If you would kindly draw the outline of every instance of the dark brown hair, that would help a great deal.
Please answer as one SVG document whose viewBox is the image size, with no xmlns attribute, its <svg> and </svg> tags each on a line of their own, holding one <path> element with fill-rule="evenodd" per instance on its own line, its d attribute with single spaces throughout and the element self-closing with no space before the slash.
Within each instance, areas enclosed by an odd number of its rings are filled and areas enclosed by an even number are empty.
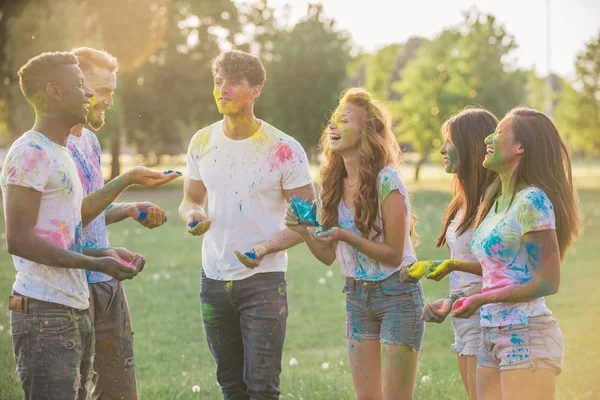
<svg viewBox="0 0 600 400">
<path fill-rule="evenodd" d="M 250 86 L 263 86 L 266 78 L 266 72 L 261 62 L 257 57 L 245 52 L 237 50 L 232 50 L 222 53 L 213 60 L 211 65 L 213 77 L 220 71 L 226 76 L 232 79 L 241 79 L 246 78 Z"/>
<path fill-rule="evenodd" d="M 509 129 L 513 134 L 524 150 L 521 160 L 512 177 L 511 188 L 511 205 L 517 192 L 517 187 L 521 184 L 531 185 L 537 187 L 545 192 L 552 204 L 556 222 L 556 229 L 561 259 L 565 258 L 566 248 L 581 234 L 582 230 L 578 198 L 573 186 L 570 157 L 566 146 L 553 122 L 544 114 L 536 110 L 523 107 L 517 107 L 509 112 L 504 118 L 512 118 Z M 501 193 L 501 184 L 500 179 L 496 178 L 485 198 L 480 208 L 477 218 L 477 226 L 481 223 L 488 213 Z"/>
<path fill-rule="evenodd" d="M 491 112 L 481 108 L 469 108 L 461 111 L 444 123 L 441 130 L 443 135 L 448 138 L 455 148 L 458 154 L 458 163 L 456 173 L 452 185 L 452 191 L 453 197 L 444 215 L 442 222 L 442 229 L 435 246 L 440 247 L 446 244 L 446 232 L 452 220 L 460 209 L 464 209 L 465 211 L 459 223 L 457 233 L 460 236 L 474 224 L 478 208 L 487 189 L 495 178 L 495 173 L 483 167 L 483 163 L 486 153 L 485 138 L 494 132 L 499 121 Z"/>
</svg>

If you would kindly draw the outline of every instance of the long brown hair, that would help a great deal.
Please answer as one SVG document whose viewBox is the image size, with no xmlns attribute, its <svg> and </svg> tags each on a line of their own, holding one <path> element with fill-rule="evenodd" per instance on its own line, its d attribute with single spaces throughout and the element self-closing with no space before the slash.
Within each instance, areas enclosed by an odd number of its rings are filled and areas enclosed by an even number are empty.
<svg viewBox="0 0 600 400">
<path fill-rule="evenodd" d="M 399 146 L 392 130 L 391 116 L 381 103 L 374 99 L 371 93 L 362 88 L 351 88 L 346 91 L 341 98 L 339 108 L 346 104 L 352 104 L 364 110 L 364 117 L 362 123 L 362 137 L 359 147 L 359 187 L 354 200 L 355 215 L 354 220 L 356 228 L 367 238 L 373 230 L 376 237 L 381 234 L 381 230 L 376 224 L 378 213 L 378 174 L 386 165 L 398 165 L 401 152 Z M 325 127 L 320 139 L 320 147 L 324 151 L 325 161 L 320 170 L 322 185 L 321 197 L 322 205 L 322 224 L 326 229 L 338 225 L 338 207 L 343 194 L 343 179 L 348 175 L 341 155 L 331 151 L 328 131 Z"/>
<path fill-rule="evenodd" d="M 524 150 L 521 160 L 512 177 L 511 185 L 511 205 L 517 192 L 517 188 L 520 183 L 534 186 L 544 191 L 552 203 L 556 222 L 556 229 L 561 259 L 565 256 L 566 250 L 582 231 L 582 226 L 580 217 L 578 196 L 573 187 L 571 165 L 569 153 L 554 124 L 546 115 L 536 110 L 523 107 L 517 107 L 509 112 L 506 117 L 513 117 L 509 128 Z M 488 213 L 501 193 L 501 182 L 498 176 L 491 186 L 480 208 L 477 218 L 477 226 L 481 223 Z"/>
<path fill-rule="evenodd" d="M 485 138 L 494 132 L 499 120 L 490 112 L 481 108 L 469 108 L 461 111 L 443 124 L 441 130 L 443 135 L 448 138 L 455 148 L 458 154 L 458 163 L 456 172 L 452 185 L 452 191 L 453 197 L 444 215 L 442 222 L 442 230 L 436 242 L 436 247 L 443 247 L 446 243 L 446 232 L 452 220 L 460 209 L 464 209 L 465 211 L 459 223 L 457 234 L 461 235 L 474 224 L 478 208 L 486 190 L 494 180 L 495 174 L 482 166 L 486 153 Z"/>
</svg>

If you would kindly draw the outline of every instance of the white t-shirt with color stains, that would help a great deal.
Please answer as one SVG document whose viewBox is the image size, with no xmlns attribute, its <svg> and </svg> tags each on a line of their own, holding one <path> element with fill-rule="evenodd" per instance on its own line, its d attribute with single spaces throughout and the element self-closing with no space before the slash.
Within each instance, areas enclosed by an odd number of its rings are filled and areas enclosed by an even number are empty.
<svg viewBox="0 0 600 400">
<path fill-rule="evenodd" d="M 471 251 L 470 246 L 474 233 L 474 229 L 470 227 L 460 235 L 458 233 L 458 228 L 464 213 L 463 209 L 459 209 L 450 223 L 446 232 L 445 238 L 451 253 L 451 259 L 469 261 L 478 261 Z M 455 293 L 459 291 L 464 291 L 482 282 L 481 276 L 476 275 L 460 271 L 453 271 L 450 275 L 450 292 Z"/>
<path fill-rule="evenodd" d="M 34 131 L 28 131 L 14 142 L 7 155 L 0 179 L 0 184 L 4 195 L 8 185 L 13 185 L 31 188 L 41 193 L 40 206 L 34 231 L 35 234 L 63 248 L 80 253 L 82 229 L 81 209 L 83 197 L 83 191 L 75 164 L 68 149 L 57 144 L 42 134 Z M 87 309 L 89 305 L 89 293 L 84 270 L 54 267 L 33 262 L 17 256 L 12 256 L 17 273 L 13 289 L 22 295 L 44 301 L 61 304 L 78 309 Z M 3 199 L 6 213 L 6 195 Z"/>
<path fill-rule="evenodd" d="M 376 242 L 381 243 L 385 240 L 383 230 L 381 205 L 389 194 L 396 190 L 404 196 L 404 201 L 407 213 L 403 260 L 400 265 L 387 265 L 369 257 L 345 242 L 339 241 L 336 247 L 336 260 L 342 272 L 345 276 L 354 278 L 358 280 L 367 280 L 376 281 L 385 279 L 403 267 L 415 263 L 416 259 L 410 237 L 410 204 L 407 190 L 395 166 L 388 165 L 379 172 L 377 180 L 378 200 L 378 216 L 375 224 L 382 230 L 380 235 L 373 239 L 375 231 L 369 237 Z M 339 227 L 360 236 L 360 232 L 356 227 L 354 221 L 354 210 L 347 208 L 341 199 L 338 209 L 338 217 Z"/>
<path fill-rule="evenodd" d="M 235 254 L 235 250 L 244 253 L 252 247 L 272 238 L 285 228 L 284 218 L 287 204 L 283 191 L 299 188 L 312 183 L 307 156 L 300 144 L 294 139 L 264 121 L 254 135 L 244 140 L 232 140 L 224 134 L 221 120 L 197 132 L 191 140 L 187 157 L 187 178 L 203 181 L 208 193 L 207 214 L 212 223 L 210 229 L 204 235 L 202 247 L 202 268 L 208 278 L 220 280 L 238 280 L 247 278 L 257 273 L 287 271 L 287 253 L 284 251 L 268 255 L 262 259 L 260 266 L 252 270 L 241 264 Z"/>
<path fill-rule="evenodd" d="M 531 259 L 539 256 L 538 251 L 525 243 L 523 236 L 527 233 L 531 232 L 555 229 L 555 217 L 552 203 L 543 190 L 531 185 L 517 193 L 509 209 L 504 213 L 497 213 L 494 205 L 482 223 L 476 231 L 471 244 L 471 250 L 481 264 L 483 279 L 483 293 L 496 289 L 528 282 L 535 277 L 534 265 Z M 520 324 L 527 325 L 528 318 L 543 315 L 551 315 L 543 297 L 524 302 L 514 303 L 491 303 L 481 307 L 481 327 L 494 327 Z"/>
</svg>

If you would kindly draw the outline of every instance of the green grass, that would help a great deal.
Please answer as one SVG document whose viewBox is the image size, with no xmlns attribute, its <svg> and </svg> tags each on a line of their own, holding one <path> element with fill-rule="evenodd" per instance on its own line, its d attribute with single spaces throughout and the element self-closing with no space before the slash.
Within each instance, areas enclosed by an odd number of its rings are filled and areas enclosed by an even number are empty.
<svg viewBox="0 0 600 400">
<path fill-rule="evenodd" d="M 215 366 L 206 344 L 199 308 L 199 281 L 201 238 L 190 237 L 185 231 L 183 222 L 175 215 L 181 194 L 180 188 L 153 192 L 133 191 L 123 196 L 122 200 L 151 200 L 166 209 L 170 218 L 165 226 L 155 230 L 147 230 L 131 220 L 109 227 L 112 245 L 127 247 L 146 256 L 148 261 L 145 271 L 126 285 L 135 333 L 135 348 L 140 397 L 144 399 L 218 399 L 221 395 L 214 376 Z M 281 379 L 282 398 L 314 400 L 354 398 L 345 347 L 345 320 L 344 297 L 341 292 L 343 278 L 337 267 L 327 268 L 315 261 L 303 244 L 290 251 L 288 279 L 290 311 Z M 600 317 L 598 312 L 600 271 L 596 263 L 595 247 L 600 237 L 600 189 L 582 189 L 580 193 L 586 232 L 570 251 L 562 270 L 562 282 L 559 294 L 549 298 L 548 302 L 564 333 L 566 344 L 564 372 L 558 377 L 558 400 L 594 399 L 600 391 L 600 383 L 597 378 L 600 365 L 600 345 L 596 336 L 600 329 Z M 416 399 L 466 399 L 458 371 L 455 355 L 449 348 L 453 338 L 450 323 L 439 325 L 427 325 L 417 376 Z M 0 399 L 22 399 L 19 381 L 15 374 L 8 320 L 7 299 L 14 277 L 14 268 L 2 239 L 0 248 Z M 422 190 L 414 193 L 412 202 L 420 221 L 418 227 L 423 243 L 418 249 L 419 259 L 447 257 L 447 250 L 434 249 L 432 243 L 439 229 L 441 215 L 448 201 L 448 193 Z M 427 281 L 424 285 L 426 297 L 431 300 L 447 294 L 447 282 L 436 283 Z M 317 282 L 329 269 L 335 274 L 323 284 Z M 424 374 L 433 378 L 427 383 L 420 383 Z M 192 393 L 193 385 L 200 385 L 200 393 Z M 290 367 L 289 359 L 297 358 L 298 364 Z M 328 369 L 321 369 L 324 362 L 330 363 Z"/>
</svg>

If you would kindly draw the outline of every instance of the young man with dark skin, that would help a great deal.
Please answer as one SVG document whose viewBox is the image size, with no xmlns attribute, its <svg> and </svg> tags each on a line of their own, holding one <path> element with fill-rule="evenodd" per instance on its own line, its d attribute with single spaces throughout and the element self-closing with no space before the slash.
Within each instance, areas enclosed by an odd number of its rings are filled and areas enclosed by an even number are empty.
<svg viewBox="0 0 600 400">
<path fill-rule="evenodd" d="M 280 394 L 279 379 L 287 316 L 286 249 L 302 241 L 299 235 L 285 227 L 284 216 L 291 192 L 312 200 L 315 195 L 306 154 L 296 140 L 254 116 L 254 104 L 260 95 L 265 78 L 265 71 L 259 59 L 242 51 L 230 51 L 221 54 L 213 61 L 214 97 L 223 119 L 197 132 L 189 146 L 183 199 L 179 211 L 192 235 L 204 235 L 202 248 L 201 295 L 202 314 L 209 347 L 217 365 L 217 378 L 225 399 L 278 399 Z"/>
<path fill-rule="evenodd" d="M 93 215 L 83 201 L 83 192 L 76 168 L 66 146 L 71 127 L 86 122 L 92 91 L 84 84 L 84 77 L 73 54 L 59 52 L 42 54 L 29 60 L 19 71 L 20 85 L 25 96 L 35 109 L 36 119 L 33 128 L 14 142 L 6 158 L 0 179 L 3 194 L 8 252 L 12 255 L 17 274 L 9 302 L 11 334 L 18 373 L 27 399 L 86 399 L 86 384 L 92 366 L 94 335 L 89 309 L 89 293 L 84 270 L 102 271 L 118 280 L 131 279 L 143 268 L 144 258 L 136 255 L 129 264 L 119 258 L 120 250 L 107 248 L 86 250 L 81 247 L 82 213 Z"/>
<path fill-rule="evenodd" d="M 177 172 L 155 172 L 142 167 L 133 168 L 105 186 L 102 171 L 100 146 L 97 137 L 90 129 L 97 131 L 105 124 L 105 113 L 113 104 L 113 95 L 116 89 L 116 73 L 119 67 L 116 58 L 107 52 L 85 47 L 73 50 L 85 78 L 85 83 L 93 92 L 86 125 L 80 124 L 73 127 L 67 145 L 76 164 L 85 196 L 91 195 L 95 200 L 93 214 L 108 207 L 82 230 L 82 243 L 85 248 L 104 248 L 110 246 L 106 226 L 130 217 L 149 229 L 160 226 L 166 221 L 165 212 L 151 202 L 107 204 L 127 187 L 129 182 L 141 184 L 147 187 L 154 187 L 172 180 L 181 175 Z M 128 304 L 123 284 L 109 275 L 94 271 L 85 271 L 90 293 L 91 312 L 95 333 L 95 348 L 92 399 L 116 399 L 129 400 L 137 399 L 137 387 L 133 349 L 133 333 Z M 131 262 L 135 255 L 124 249 L 119 249 L 119 258 Z"/>
</svg>

